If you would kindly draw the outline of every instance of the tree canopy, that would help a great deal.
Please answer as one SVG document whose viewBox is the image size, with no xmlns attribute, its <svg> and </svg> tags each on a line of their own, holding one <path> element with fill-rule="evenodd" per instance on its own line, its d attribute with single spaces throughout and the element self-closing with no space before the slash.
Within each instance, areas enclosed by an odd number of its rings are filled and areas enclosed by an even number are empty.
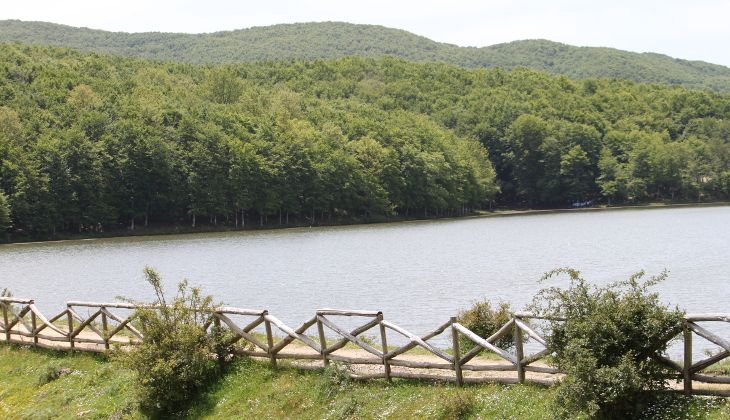
<svg viewBox="0 0 730 420">
<path fill-rule="evenodd" d="M 374 57 L 393 56 L 421 62 L 442 62 L 468 67 L 532 68 L 577 79 L 593 77 L 610 77 L 642 82 L 662 83 L 730 92 L 730 68 L 705 62 L 684 60 L 653 53 L 636 53 L 609 48 L 579 47 L 543 40 L 524 40 L 478 48 L 458 46 L 439 42 L 402 30 L 373 25 L 362 25 L 339 22 L 321 22 L 284 24 L 205 34 L 159 33 L 133 33 L 111 32 L 40 22 L 26 22 L 15 20 L 2 20 L 0 24 L 0 42 L 20 41 L 24 43 L 68 47 L 86 51 L 201 64 L 229 64 L 246 62 L 301 59 L 333 59 L 350 56 Z"/>
<path fill-rule="evenodd" d="M 348 58 L 325 61 L 283 61 L 217 66 L 203 66 L 81 53 L 59 48 L 0 44 L 0 188 L 9 200 L 13 227 L 35 235 L 118 228 L 143 223 L 185 224 L 316 223 L 324 219 L 364 220 L 375 217 L 457 214 L 495 202 L 511 206 L 567 206 L 576 201 L 606 198 L 618 203 L 654 200 L 728 199 L 730 192 L 730 95 L 611 79 L 572 80 L 533 70 L 465 69 L 445 64 L 421 64 L 395 58 Z"/>
</svg>

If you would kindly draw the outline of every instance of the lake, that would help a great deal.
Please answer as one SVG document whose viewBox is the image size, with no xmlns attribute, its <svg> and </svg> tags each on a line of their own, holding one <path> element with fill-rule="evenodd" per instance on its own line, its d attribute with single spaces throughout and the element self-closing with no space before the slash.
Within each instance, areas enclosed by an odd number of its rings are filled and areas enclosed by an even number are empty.
<svg viewBox="0 0 730 420">
<path fill-rule="evenodd" d="M 586 212 L 579 211 L 505 217 L 477 218 L 336 227 L 85 240 L 0 246 L 0 287 L 9 287 L 16 296 L 34 298 L 42 310 L 51 315 L 61 311 L 66 300 L 111 301 L 118 295 L 141 300 L 151 299 L 151 291 L 141 275 L 145 265 L 157 269 L 170 289 L 183 277 L 230 306 L 266 309 L 293 327 L 308 319 L 321 307 L 382 310 L 386 318 L 416 333 L 427 333 L 473 302 L 482 299 L 510 302 L 515 309 L 521 309 L 542 286 L 561 284 L 556 280 L 543 284 L 537 282 L 543 273 L 558 267 L 573 267 L 582 271 L 587 279 L 602 283 L 622 279 L 641 269 L 652 275 L 668 269 L 670 278 L 657 288 L 664 300 L 692 312 L 730 312 L 730 206 Z"/>
</svg>

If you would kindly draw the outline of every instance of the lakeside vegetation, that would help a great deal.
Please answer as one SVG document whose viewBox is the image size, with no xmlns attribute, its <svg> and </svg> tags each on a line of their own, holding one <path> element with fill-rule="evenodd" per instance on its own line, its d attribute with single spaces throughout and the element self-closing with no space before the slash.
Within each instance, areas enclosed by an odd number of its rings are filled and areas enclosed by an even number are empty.
<svg viewBox="0 0 730 420">
<path fill-rule="evenodd" d="M 0 162 L 1 215 L 9 211 L 15 235 L 46 239 L 58 233 L 79 233 L 111 230 L 143 224 L 225 226 L 295 224 L 400 217 L 458 215 L 495 204 L 516 207 L 564 207 L 575 201 L 598 199 L 614 204 L 661 200 L 722 200 L 730 197 L 730 95 L 604 79 L 574 81 L 531 70 L 469 70 L 443 64 L 418 64 L 399 59 L 348 58 L 334 61 L 255 63 L 230 66 L 198 66 L 80 53 L 60 48 L 14 45 L 0 45 Z"/>
<path fill-rule="evenodd" d="M 193 399 L 185 418 L 227 418 L 231 417 L 329 419 L 360 418 L 415 418 L 440 419 L 487 418 L 554 419 L 549 406 L 555 393 L 555 389 L 534 385 L 470 385 L 460 388 L 450 384 L 406 380 L 357 382 L 344 380 L 330 371 L 301 370 L 282 361 L 278 369 L 271 368 L 268 362 L 248 359 L 237 359 L 228 366 L 220 381 Z M 98 418 L 143 419 L 136 397 L 134 372 L 103 355 L 45 350 L 4 344 L 0 349 L 0 415 L 24 418 Z M 673 394 L 642 418 L 669 420 L 679 418 L 719 420 L 730 416 L 730 405 L 726 400 L 715 398 L 687 398 Z"/>
<path fill-rule="evenodd" d="M 642 271 L 614 284 L 598 286 L 586 281 L 576 269 L 557 269 L 545 274 L 543 281 L 559 275 L 567 276 L 569 285 L 546 287 L 536 294 L 528 309 L 549 321 L 539 329 L 546 337 L 546 347 L 551 352 L 550 363 L 566 375 L 549 387 L 530 385 L 468 385 L 463 388 L 441 383 L 404 380 L 359 382 L 350 377 L 345 366 L 335 362 L 317 372 L 291 361 L 276 364 L 236 354 L 236 346 L 246 345 L 227 326 L 214 325 L 208 315 L 213 309 L 213 298 L 182 280 L 175 296 L 166 296 L 159 273 L 147 267 L 144 275 L 157 297 L 151 302 L 140 302 L 135 312 L 137 327 L 145 332 L 141 342 L 131 348 L 116 347 L 110 352 L 92 355 L 75 352 L 47 350 L 7 343 L 0 348 L 0 414 L 25 417 L 31 412 L 49 417 L 136 418 L 223 418 L 233 416 L 316 418 L 492 418 L 671 419 L 682 418 L 705 419 L 723 418 L 730 413 L 729 400 L 721 398 L 688 397 L 671 391 L 670 382 L 676 380 L 676 370 L 654 358 L 665 352 L 673 338 L 682 331 L 684 312 L 661 303 L 652 288 L 666 278 L 666 272 L 646 280 Z M 487 302 L 478 302 L 458 317 L 485 338 L 502 329 L 510 310 L 505 303 L 494 308 Z M 494 343 L 510 352 L 511 339 Z M 725 362 L 711 368 L 711 372 L 726 372 Z"/>
<path fill-rule="evenodd" d="M 220 382 L 196 398 L 186 418 L 297 418 L 318 419 L 419 417 L 432 419 L 475 418 L 506 418 L 547 419 L 546 404 L 551 394 L 551 389 L 528 385 L 505 386 L 497 385 L 471 386 L 461 390 L 452 385 L 399 380 L 389 384 L 383 381 L 363 383 L 339 382 L 322 372 L 295 369 L 284 364 L 278 369 L 273 369 L 265 362 L 242 359 L 233 362 Z M 134 391 L 134 373 L 102 356 L 78 353 L 73 354 L 12 346 L 0 346 L 0 415 L 17 417 L 82 418 L 144 418 L 136 403 Z M 717 418 L 724 408 L 718 403 L 700 404 L 690 410 L 711 413 Z M 64 370 L 61 375 L 47 374 Z"/>
<path fill-rule="evenodd" d="M 229 64 L 254 61 L 334 59 L 349 56 L 375 57 L 392 56 L 423 62 L 441 62 L 470 67 L 499 67 L 507 69 L 526 67 L 579 79 L 594 77 L 608 77 L 644 82 L 661 83 L 721 91 L 730 91 L 730 69 L 724 66 L 703 62 L 678 59 L 655 53 L 636 53 L 610 48 L 578 47 L 545 40 L 524 40 L 478 48 L 458 46 L 439 42 L 402 30 L 373 25 L 363 25 L 340 22 L 320 22 L 284 24 L 205 34 L 161 33 L 124 33 L 73 27 L 43 22 L 26 22 L 15 20 L 0 20 L 0 42 L 18 41 L 30 44 L 51 45 L 74 48 L 86 51 L 201 64 Z"/>
</svg>

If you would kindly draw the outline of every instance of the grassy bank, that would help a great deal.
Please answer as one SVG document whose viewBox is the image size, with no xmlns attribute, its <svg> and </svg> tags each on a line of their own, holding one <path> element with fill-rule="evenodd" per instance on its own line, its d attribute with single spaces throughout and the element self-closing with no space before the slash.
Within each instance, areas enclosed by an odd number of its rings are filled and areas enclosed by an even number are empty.
<svg viewBox="0 0 730 420">
<path fill-rule="evenodd" d="M 485 210 L 462 216 L 418 217 L 407 218 L 403 217 L 337 220 L 326 221 L 317 223 L 316 227 L 350 226 L 355 225 L 418 222 L 437 220 L 494 217 L 508 217 L 563 213 L 576 213 L 605 211 L 638 210 L 730 206 L 730 202 L 722 201 L 720 202 L 694 203 L 650 203 L 638 205 L 612 206 L 603 206 L 584 208 L 522 209 L 497 209 L 490 211 Z M 217 226 L 211 225 L 200 225 L 194 228 L 187 225 L 176 225 L 172 226 L 164 225 L 138 226 L 135 230 L 119 229 L 102 232 L 60 233 L 52 238 L 18 237 L 0 236 L 0 244 L 48 242 L 54 242 L 95 239 L 152 236 L 204 233 L 217 233 L 283 229 L 292 229 L 312 227 L 304 224 L 284 224 L 280 225 L 275 222 L 261 226 L 254 224 L 249 224 L 243 229 L 221 223 Z"/>
<path fill-rule="evenodd" d="M 553 390 L 530 385 L 488 385 L 470 386 L 460 389 L 452 385 L 397 380 L 390 384 L 380 380 L 363 383 L 349 382 L 340 375 L 319 371 L 305 371 L 289 367 L 273 370 L 264 362 L 239 359 L 231 367 L 223 379 L 191 403 L 189 418 L 294 418 L 317 419 L 366 418 L 422 418 L 441 419 L 464 418 L 492 418 L 551 419 L 549 404 Z M 3 345 L 0 349 L 0 418 L 142 418 L 136 407 L 132 373 L 100 355 L 63 353 Z M 730 417 L 730 405 L 723 400 L 699 398 L 687 400 L 677 396 L 665 405 L 646 414 L 652 418 L 724 419 Z"/>
</svg>

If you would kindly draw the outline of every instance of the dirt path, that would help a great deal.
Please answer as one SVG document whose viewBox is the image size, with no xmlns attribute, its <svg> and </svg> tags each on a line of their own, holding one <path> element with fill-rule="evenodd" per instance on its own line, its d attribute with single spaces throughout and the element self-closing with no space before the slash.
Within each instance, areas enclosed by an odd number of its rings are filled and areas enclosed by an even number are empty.
<svg viewBox="0 0 730 420">
<path fill-rule="evenodd" d="M 517 383 L 517 372 L 513 368 L 511 363 L 501 358 L 479 356 L 474 358 L 464 367 L 463 374 L 466 382 L 486 382 Z M 370 363 L 360 363 L 354 364 L 340 363 L 354 379 L 365 379 L 384 374 L 384 367 L 380 359 L 360 348 L 345 347 L 332 353 L 333 357 L 367 360 Z M 278 364 L 304 369 L 323 369 L 323 360 L 314 358 L 319 354 L 308 346 L 294 342 L 285 347 L 279 354 Z M 455 373 L 452 369 L 416 368 L 391 365 L 392 377 L 401 377 L 426 376 L 429 380 L 444 381 L 455 381 Z M 394 363 L 405 361 L 410 362 L 447 364 L 447 361 L 431 354 L 405 353 L 394 358 Z M 527 381 L 547 385 L 554 384 L 565 375 L 559 374 L 527 371 L 526 376 Z M 38 339 L 37 347 L 59 350 L 70 350 L 69 341 L 59 341 Z M 85 342 L 75 344 L 76 351 L 95 352 L 105 352 L 104 344 Z M 730 385 L 701 383 L 695 381 L 692 388 L 696 390 L 721 390 L 730 392 Z M 10 343 L 33 346 L 32 338 L 14 334 Z M 99 336 L 92 331 L 82 331 L 76 338 L 83 340 L 98 340 Z M 129 345 L 129 337 L 115 336 L 111 343 L 112 347 Z M 672 389 L 681 390 L 683 386 L 682 381 L 670 380 L 669 384 Z M 47 328 L 42 333 L 49 336 L 60 339 L 65 337 Z M 551 366 L 539 361 L 529 365 L 538 368 L 548 368 Z M 25 327 L 16 325 L 11 331 L 26 332 Z M 485 368 L 489 366 L 489 370 L 472 371 L 468 368 Z M 0 338 L 0 343 L 6 342 L 4 334 Z M 255 359 L 266 360 L 264 357 Z"/>
</svg>

